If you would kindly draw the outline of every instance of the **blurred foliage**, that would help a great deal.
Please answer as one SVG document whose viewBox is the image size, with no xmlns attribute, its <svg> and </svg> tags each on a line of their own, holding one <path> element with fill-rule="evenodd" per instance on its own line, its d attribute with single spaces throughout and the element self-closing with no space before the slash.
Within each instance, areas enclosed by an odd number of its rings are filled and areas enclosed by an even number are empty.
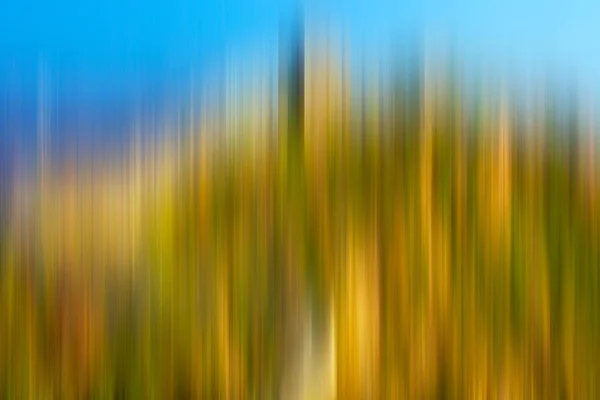
<svg viewBox="0 0 600 400">
<path fill-rule="evenodd" d="M 351 398 L 598 398 L 600 371 L 600 284 L 598 163 L 595 154 L 596 137 L 589 140 L 580 125 L 566 128 L 551 120 L 528 125 L 505 106 L 480 108 L 470 115 L 452 81 L 414 91 L 414 77 L 394 84 L 395 92 L 385 103 L 392 109 L 384 120 L 379 103 L 363 100 L 361 116 L 344 106 L 348 94 L 336 96 L 307 82 L 302 140 L 285 140 L 296 127 L 281 111 L 278 129 L 269 128 L 262 146 L 226 142 L 218 133 L 200 132 L 192 151 L 183 154 L 167 143 L 161 159 L 141 168 L 147 176 L 140 185 L 124 182 L 126 196 L 109 186 L 66 206 L 69 193 L 57 189 L 53 198 L 46 187 L 30 194 L 30 229 L 21 221 L 3 232 L 0 286 L 0 393 L 7 398 L 87 397 L 178 398 L 293 398 L 297 396 Z M 308 331 L 325 356 L 308 362 L 301 355 Z M 315 378 L 297 368 L 319 369 L 324 363 L 331 367 Z M 306 388 L 327 385 L 326 377 L 333 379 L 329 392 L 312 392 Z M 566 146 L 558 130 L 574 141 Z"/>
</svg>

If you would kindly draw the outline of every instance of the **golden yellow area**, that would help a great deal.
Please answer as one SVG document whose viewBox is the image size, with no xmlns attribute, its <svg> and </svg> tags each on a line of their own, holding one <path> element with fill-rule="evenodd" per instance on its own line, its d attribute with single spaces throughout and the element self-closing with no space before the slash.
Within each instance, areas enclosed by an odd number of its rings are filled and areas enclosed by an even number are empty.
<svg viewBox="0 0 600 400">
<path fill-rule="evenodd" d="M 70 165 L 60 170 L 49 168 L 43 181 L 20 179 L 13 189 L 9 225 L 0 241 L 0 398 L 203 398 L 210 399 L 549 398 L 598 398 L 600 371 L 600 228 L 598 170 L 593 133 L 577 128 L 569 133 L 577 145 L 564 144 L 552 122 L 521 123 L 506 102 L 469 112 L 451 80 L 439 82 L 414 76 L 420 90 L 412 92 L 400 82 L 393 97 L 350 99 L 351 86 L 343 63 L 307 55 L 302 125 L 293 123 L 293 107 L 281 91 L 274 125 L 264 115 L 235 122 L 236 113 L 227 114 L 228 124 L 206 113 L 190 133 L 134 143 L 128 161 Z"/>
</svg>

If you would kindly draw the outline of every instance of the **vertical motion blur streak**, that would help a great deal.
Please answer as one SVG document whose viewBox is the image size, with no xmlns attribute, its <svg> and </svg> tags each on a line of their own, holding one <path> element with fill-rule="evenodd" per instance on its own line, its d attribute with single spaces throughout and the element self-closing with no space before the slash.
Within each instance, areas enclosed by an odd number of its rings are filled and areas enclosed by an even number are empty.
<svg viewBox="0 0 600 400">
<path fill-rule="evenodd" d="M 76 144 L 58 158 L 53 152 L 53 131 L 45 91 L 41 91 L 37 128 L 37 158 L 11 157 L 10 173 L 2 173 L 0 244 L 0 398 L 18 398 L 394 399 L 399 398 L 596 398 L 600 397 L 600 202 L 598 138 L 592 113 L 585 114 L 585 104 L 564 104 L 546 94 L 525 102 L 507 87 L 493 89 L 480 82 L 469 89 L 459 64 L 437 62 L 426 57 L 392 65 L 351 62 L 347 46 L 299 30 L 291 46 L 282 46 L 277 67 L 264 62 L 227 64 L 222 88 L 186 105 L 172 119 L 139 121 L 132 134 L 108 150 L 82 152 Z"/>
</svg>

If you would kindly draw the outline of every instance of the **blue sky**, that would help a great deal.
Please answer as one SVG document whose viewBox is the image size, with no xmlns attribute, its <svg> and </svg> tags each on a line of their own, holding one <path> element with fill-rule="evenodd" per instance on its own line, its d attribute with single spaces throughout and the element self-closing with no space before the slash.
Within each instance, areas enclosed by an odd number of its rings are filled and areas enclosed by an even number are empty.
<svg viewBox="0 0 600 400">
<path fill-rule="evenodd" d="M 229 48 L 260 41 L 275 42 L 279 28 L 287 26 L 294 10 L 303 10 L 307 20 L 328 21 L 343 27 L 352 42 L 358 46 L 362 43 L 411 41 L 424 35 L 447 38 L 459 48 L 465 59 L 518 70 L 549 70 L 578 77 L 591 87 L 600 87 L 600 5 L 590 1 L 546 1 L 490 0 L 360 1 L 356 0 L 340 1 L 308 0 L 302 2 L 267 0 L 163 0 L 1 0 L 0 5 L 0 78 L 6 80 L 15 75 L 26 83 L 36 79 L 40 63 L 64 82 L 82 80 L 94 82 L 100 91 L 116 92 L 157 80 L 164 81 L 186 75 L 191 68 L 199 70 L 221 59 Z"/>
<path fill-rule="evenodd" d="M 219 0 L 0 0 L 0 157 L 6 165 L 14 142 L 35 143 L 36 132 L 38 83 L 41 70 L 51 84 L 54 134 L 69 142 L 72 132 L 108 140 L 107 133 L 97 136 L 97 132 L 112 132 L 114 137 L 125 137 L 138 113 L 140 106 L 158 108 L 182 87 L 185 92 L 192 70 L 195 75 L 194 82 L 211 79 L 207 71 L 218 70 L 227 56 L 246 50 L 254 44 L 276 44 L 281 27 L 287 30 L 296 13 L 304 13 L 307 23 L 328 24 L 341 28 L 357 54 L 364 50 L 389 46 L 419 46 L 424 38 L 443 40 L 457 50 L 464 63 L 527 80 L 537 76 L 554 75 L 585 89 L 593 98 L 600 99 L 600 4 L 592 1 L 488 0 L 416 0 L 402 1 L 380 0 Z"/>
</svg>

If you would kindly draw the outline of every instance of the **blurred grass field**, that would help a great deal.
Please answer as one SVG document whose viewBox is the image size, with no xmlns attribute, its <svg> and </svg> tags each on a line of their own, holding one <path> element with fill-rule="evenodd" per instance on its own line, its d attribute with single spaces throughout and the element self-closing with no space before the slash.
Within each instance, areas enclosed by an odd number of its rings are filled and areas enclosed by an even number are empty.
<svg viewBox="0 0 600 400">
<path fill-rule="evenodd" d="M 320 69 L 307 63 L 302 92 L 281 91 L 275 125 L 265 116 L 229 125 L 208 114 L 192 133 L 132 146 L 129 162 L 108 162 L 97 167 L 68 162 L 64 168 L 41 168 L 35 179 L 15 181 L 1 241 L 0 298 L 0 398 L 339 398 L 595 398 L 599 397 L 600 359 L 600 196 L 596 133 L 578 118 L 565 124 L 547 109 L 526 118 L 518 117 L 508 101 L 467 111 L 463 97 L 451 79 L 434 84 L 424 75 L 397 82 L 392 95 L 350 100 L 350 84 L 342 71 Z"/>
</svg>

